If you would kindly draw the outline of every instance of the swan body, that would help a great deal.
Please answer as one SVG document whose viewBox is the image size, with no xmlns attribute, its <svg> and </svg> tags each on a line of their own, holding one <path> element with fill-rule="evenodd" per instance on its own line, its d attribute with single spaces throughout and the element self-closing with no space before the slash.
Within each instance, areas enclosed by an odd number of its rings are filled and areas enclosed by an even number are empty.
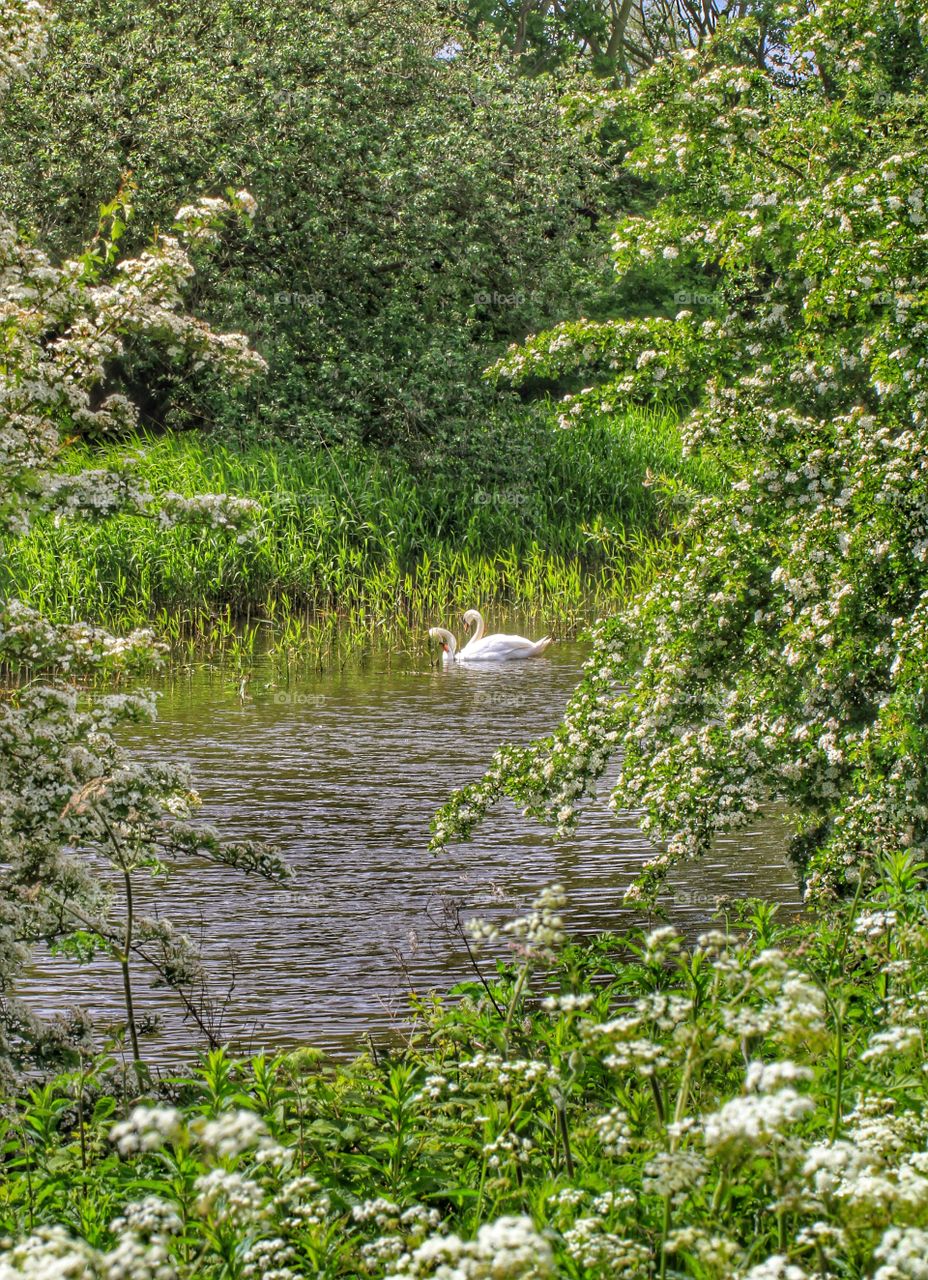
<svg viewBox="0 0 928 1280">
<path fill-rule="evenodd" d="M 492 662 L 518 660 L 540 656 L 552 642 L 551 637 L 545 637 L 535 642 L 522 636 L 497 633 L 486 636 L 484 619 L 477 610 L 471 609 L 464 616 L 465 627 L 474 626 L 474 633 L 465 646 L 450 660 Z"/>
</svg>

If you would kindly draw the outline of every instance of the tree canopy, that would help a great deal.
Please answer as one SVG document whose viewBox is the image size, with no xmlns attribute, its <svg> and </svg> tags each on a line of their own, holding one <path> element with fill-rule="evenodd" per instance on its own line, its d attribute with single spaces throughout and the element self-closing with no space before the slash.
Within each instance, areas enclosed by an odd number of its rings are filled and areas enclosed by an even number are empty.
<svg viewBox="0 0 928 1280">
<path fill-rule="evenodd" d="M 102 205 L 123 188 L 135 214 L 125 243 L 132 249 L 193 195 L 246 186 L 258 201 L 258 213 L 198 274 L 196 306 L 209 322 L 246 332 L 270 365 L 269 380 L 237 396 L 142 346 L 129 353 L 121 372 L 150 423 L 208 423 L 259 434 L 394 441 L 452 439 L 486 412 L 492 398 L 479 375 L 504 343 L 573 312 L 584 290 L 579 271 L 602 209 L 600 162 L 560 117 L 557 84 L 522 77 L 516 65 L 466 36 L 437 4 L 379 0 L 375 3 L 259 0 L 95 4 L 92 0 L 61 0 L 42 69 L 18 82 L 6 97 L 0 155 L 0 201 L 52 251 L 75 253 Z"/>
<path fill-rule="evenodd" d="M 463 0 L 458 7 L 465 26 L 472 32 L 487 26 L 495 32 L 501 44 L 527 72 L 536 74 L 556 67 L 580 63 L 598 76 L 625 84 L 667 55 L 703 45 L 721 25 L 752 14 L 760 18 L 753 30 L 750 56 L 761 66 L 777 29 L 770 23 L 774 10 L 766 0 L 535 0 Z"/>
</svg>

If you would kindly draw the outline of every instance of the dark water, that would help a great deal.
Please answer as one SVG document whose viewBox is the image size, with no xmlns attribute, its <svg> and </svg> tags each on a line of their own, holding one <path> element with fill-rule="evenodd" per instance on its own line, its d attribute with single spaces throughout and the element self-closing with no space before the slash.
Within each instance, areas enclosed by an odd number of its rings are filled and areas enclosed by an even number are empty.
<svg viewBox="0 0 928 1280">
<path fill-rule="evenodd" d="M 478 776 L 500 741 L 524 742 L 555 727 L 589 646 L 565 642 L 533 662 L 445 670 L 385 655 L 345 670 L 269 686 L 272 670 L 259 668 L 244 706 L 233 675 L 208 669 L 176 676 L 162 687 L 159 722 L 132 740 L 143 754 L 189 763 L 204 802 L 203 814 L 230 837 L 268 838 L 281 846 L 295 873 L 282 887 L 211 866 L 189 867 L 173 876 L 158 898 L 158 910 L 201 940 L 221 996 L 235 972 L 223 1032 L 250 1047 L 304 1043 L 342 1052 L 362 1047 L 365 1033 L 382 1042 L 406 1015 L 408 990 L 444 989 L 468 973 L 466 957 L 448 922 L 457 911 L 503 919 L 519 914 L 541 887 L 559 881 L 569 890 L 568 927 L 577 934 L 593 934 L 629 923 L 635 917 L 621 906 L 622 894 L 652 851 L 631 813 L 615 815 L 601 802 L 588 809 L 575 836 L 560 842 L 544 827 L 529 825 L 507 804 L 484 825 L 473 842 L 438 858 L 426 851 L 429 817 L 451 788 Z M 783 831 L 770 822 L 720 841 L 712 857 L 675 872 L 666 899 L 671 920 L 695 930 L 709 921 L 716 896 L 762 896 L 796 908 L 799 894 L 783 855 Z M 81 968 L 50 960 L 32 974 L 27 995 L 45 1012 L 81 1002 L 103 1018 L 121 1018 L 120 988 L 103 963 Z M 170 1012 L 146 1054 L 167 1063 L 188 1056 L 192 1032 Z M 165 994 L 146 992 L 140 975 L 140 1011 L 166 1010 Z"/>
</svg>

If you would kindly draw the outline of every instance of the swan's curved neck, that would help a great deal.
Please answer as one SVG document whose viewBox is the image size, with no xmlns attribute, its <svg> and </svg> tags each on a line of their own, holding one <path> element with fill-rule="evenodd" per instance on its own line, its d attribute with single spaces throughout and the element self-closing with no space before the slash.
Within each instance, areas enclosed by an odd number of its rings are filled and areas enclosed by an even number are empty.
<svg viewBox="0 0 928 1280">
<path fill-rule="evenodd" d="M 485 633 L 485 622 L 478 610 L 473 610 L 472 613 L 476 620 L 474 633 L 471 639 L 473 643 L 482 639 Z"/>
</svg>

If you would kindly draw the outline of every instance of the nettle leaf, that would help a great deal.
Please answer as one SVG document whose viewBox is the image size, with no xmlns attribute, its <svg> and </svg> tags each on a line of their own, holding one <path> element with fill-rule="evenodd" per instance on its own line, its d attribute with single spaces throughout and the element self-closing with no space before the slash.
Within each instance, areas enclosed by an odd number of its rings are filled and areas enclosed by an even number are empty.
<svg viewBox="0 0 928 1280">
<path fill-rule="evenodd" d="M 110 945 L 100 938 L 98 934 L 84 930 L 78 930 L 64 937 L 56 939 L 50 946 L 51 953 L 55 955 L 63 955 L 82 964 L 91 962 L 101 949 L 110 954 L 111 949 Z"/>
</svg>

